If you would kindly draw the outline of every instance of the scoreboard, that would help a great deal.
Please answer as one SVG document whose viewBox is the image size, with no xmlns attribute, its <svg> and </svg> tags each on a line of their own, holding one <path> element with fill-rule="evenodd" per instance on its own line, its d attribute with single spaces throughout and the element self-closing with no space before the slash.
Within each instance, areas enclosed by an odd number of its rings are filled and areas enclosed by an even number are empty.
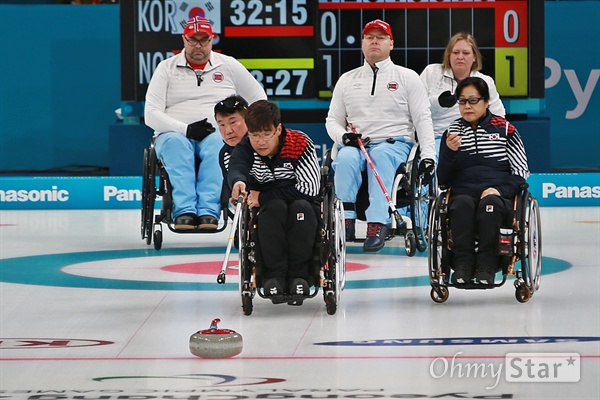
<svg viewBox="0 0 600 400">
<path fill-rule="evenodd" d="M 143 101 L 152 73 L 160 61 L 182 50 L 181 34 L 186 20 L 200 13 L 210 19 L 217 37 L 213 42 L 213 49 L 238 59 L 262 85 L 270 98 L 293 100 L 329 100 L 335 83 L 341 74 L 362 64 L 361 40 L 362 28 L 368 22 L 378 18 L 390 23 L 394 36 L 394 48 L 390 56 L 395 63 L 412 69 L 419 73 L 430 63 L 440 63 L 449 38 L 458 31 L 468 31 L 476 37 L 483 59 L 483 73 L 494 77 L 500 95 L 504 98 L 544 98 L 544 2 L 537 0 L 420 0 L 227 0 L 137 0 L 121 2 L 121 69 L 122 101 Z"/>
</svg>

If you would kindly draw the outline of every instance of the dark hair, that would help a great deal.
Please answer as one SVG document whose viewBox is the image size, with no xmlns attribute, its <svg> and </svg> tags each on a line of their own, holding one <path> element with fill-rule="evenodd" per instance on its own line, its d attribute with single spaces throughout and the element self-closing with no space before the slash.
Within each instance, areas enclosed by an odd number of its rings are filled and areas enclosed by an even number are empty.
<svg viewBox="0 0 600 400">
<path fill-rule="evenodd" d="M 249 104 L 247 102 L 242 96 L 237 95 L 233 95 L 221 101 L 215 105 L 214 110 L 214 115 L 220 114 L 225 116 L 233 114 L 237 112 L 244 116 Z"/>
<path fill-rule="evenodd" d="M 245 121 L 249 132 L 254 132 L 267 131 L 278 126 L 281 122 L 281 113 L 279 107 L 273 102 L 265 100 L 259 100 L 250 105 L 245 116 Z"/>
<path fill-rule="evenodd" d="M 458 99 L 462 92 L 465 87 L 469 86 L 473 86 L 479 93 L 481 97 L 485 100 L 489 100 L 490 96 L 489 95 L 489 89 L 487 83 L 480 77 L 471 76 L 464 79 L 458 83 L 455 93 L 455 97 Z"/>
</svg>

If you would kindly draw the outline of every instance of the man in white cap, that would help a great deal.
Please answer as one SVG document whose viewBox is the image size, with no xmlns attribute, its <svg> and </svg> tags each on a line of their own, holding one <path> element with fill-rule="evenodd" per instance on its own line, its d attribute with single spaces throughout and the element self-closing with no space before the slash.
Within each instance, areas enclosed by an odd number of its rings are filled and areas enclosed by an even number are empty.
<svg viewBox="0 0 600 400">
<path fill-rule="evenodd" d="M 159 63 L 148 86 L 145 107 L 145 123 L 155 131 L 155 149 L 168 174 L 172 187 L 173 208 L 172 217 L 176 229 L 185 230 L 196 229 L 209 231 L 217 229 L 221 208 L 220 199 L 223 179 L 219 164 L 219 151 L 223 145 L 222 138 L 215 128 L 214 106 L 221 100 L 234 95 L 241 95 L 251 103 L 260 99 L 266 99 L 266 94 L 261 86 L 242 64 L 232 57 L 212 51 L 213 40 L 216 36 L 208 19 L 198 16 L 187 21 L 182 37 L 184 47 L 182 52 Z M 202 162 L 196 172 L 196 158 Z"/>
<path fill-rule="evenodd" d="M 362 49 L 365 60 L 363 66 L 344 73 L 335 86 L 326 122 L 326 128 L 333 141 L 341 146 L 333 163 L 336 194 L 344 203 L 346 223 L 346 236 L 349 241 L 354 239 L 357 214 L 355 206 L 357 195 L 362 182 L 362 171 L 368 170 L 369 206 L 366 210 L 367 236 L 363 246 L 364 252 L 375 252 L 382 249 L 389 232 L 388 225 L 391 221 L 388 202 L 359 148 L 357 139 L 362 138 L 363 143 L 369 145 L 367 150 L 388 193 L 390 193 L 398 166 L 407 161 L 410 150 L 417 139 L 421 150 L 421 161 L 418 174 L 423 175 L 425 184 L 433 175 L 436 155 L 429 101 L 425 87 L 415 71 L 394 64 L 389 56 L 394 46 L 393 35 L 389 24 L 378 19 L 365 24 L 362 34 Z"/>
</svg>

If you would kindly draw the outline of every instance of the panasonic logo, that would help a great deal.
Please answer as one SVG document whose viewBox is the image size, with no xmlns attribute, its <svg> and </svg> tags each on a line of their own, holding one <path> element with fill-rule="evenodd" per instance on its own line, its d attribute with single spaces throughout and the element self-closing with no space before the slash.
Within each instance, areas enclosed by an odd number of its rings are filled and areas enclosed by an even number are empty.
<svg viewBox="0 0 600 400">
<path fill-rule="evenodd" d="M 104 202 L 109 201 L 113 199 L 120 202 L 127 201 L 140 201 L 142 198 L 142 194 L 140 190 L 136 189 L 119 189 L 115 186 L 104 186 Z"/>
<path fill-rule="evenodd" d="M 52 186 L 52 188 L 48 190 L 0 190 L 0 202 L 65 202 L 69 200 L 69 192 L 66 190 L 59 190 L 57 186 Z"/>
<path fill-rule="evenodd" d="M 580 186 L 582 187 L 574 186 L 558 186 L 553 183 L 543 183 L 543 193 L 542 191 L 543 198 L 548 198 L 552 196 L 556 198 L 600 198 L 600 186 Z"/>
</svg>

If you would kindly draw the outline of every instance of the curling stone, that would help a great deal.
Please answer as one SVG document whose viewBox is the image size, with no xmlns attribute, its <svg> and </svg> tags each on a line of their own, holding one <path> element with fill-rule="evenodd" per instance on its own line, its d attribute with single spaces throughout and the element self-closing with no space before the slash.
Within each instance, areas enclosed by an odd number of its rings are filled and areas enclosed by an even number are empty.
<svg viewBox="0 0 600 400">
<path fill-rule="evenodd" d="M 191 335 L 189 342 L 189 349 L 193 355 L 204 358 L 225 358 L 232 357 L 241 353 L 243 346 L 242 336 L 238 333 L 232 330 L 226 329 L 219 329 L 217 325 L 221 320 L 217 318 L 212 321 L 209 329 L 199 331 Z"/>
</svg>

